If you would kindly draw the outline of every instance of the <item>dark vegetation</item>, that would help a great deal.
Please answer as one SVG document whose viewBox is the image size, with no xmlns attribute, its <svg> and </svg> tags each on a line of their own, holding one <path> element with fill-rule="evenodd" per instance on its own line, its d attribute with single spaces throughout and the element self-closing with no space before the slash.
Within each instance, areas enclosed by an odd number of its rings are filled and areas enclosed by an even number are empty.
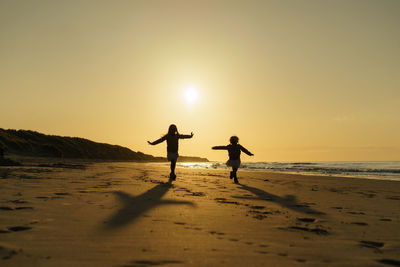
<svg viewBox="0 0 400 267">
<path fill-rule="evenodd" d="M 94 142 L 83 138 L 73 137 L 66 137 L 51 135 L 47 135 L 33 131 L 27 130 L 14 130 L 10 129 L 6 130 L 0 128 L 0 151 L 3 150 L 5 154 L 11 154 L 23 156 L 38 157 L 70 158 L 87 159 L 113 160 L 118 161 L 160 162 L 166 161 L 166 158 L 156 157 L 139 152 L 135 152 L 125 147 L 103 143 Z M 186 161 L 205 162 L 209 160 L 204 158 L 194 157 L 180 157 L 178 161 Z"/>
</svg>

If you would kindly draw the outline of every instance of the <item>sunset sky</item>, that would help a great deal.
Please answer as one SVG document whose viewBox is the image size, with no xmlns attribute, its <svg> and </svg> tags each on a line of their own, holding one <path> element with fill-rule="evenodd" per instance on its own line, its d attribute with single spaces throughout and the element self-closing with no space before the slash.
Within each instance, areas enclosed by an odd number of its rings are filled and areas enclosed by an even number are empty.
<svg viewBox="0 0 400 267">
<path fill-rule="evenodd" d="M 96 141 L 127 146 L 133 150 L 155 155 L 166 156 L 166 145 L 149 146 L 146 141 L 153 141 L 166 132 L 169 124 L 176 123 L 179 131 L 186 134 L 194 132 L 194 138 L 180 142 L 180 154 L 206 157 L 211 160 L 226 160 L 227 152 L 212 151 L 210 146 L 227 144 L 231 135 L 238 135 L 242 145 L 254 153 L 255 157 L 242 156 L 242 161 L 327 161 L 400 160 L 400 0 L 323 1 L 168 1 L 88 1 L 30 1 L 0 0 L 0 87 L 1 93 L 0 128 L 27 129 L 49 134 L 83 137 Z"/>
</svg>

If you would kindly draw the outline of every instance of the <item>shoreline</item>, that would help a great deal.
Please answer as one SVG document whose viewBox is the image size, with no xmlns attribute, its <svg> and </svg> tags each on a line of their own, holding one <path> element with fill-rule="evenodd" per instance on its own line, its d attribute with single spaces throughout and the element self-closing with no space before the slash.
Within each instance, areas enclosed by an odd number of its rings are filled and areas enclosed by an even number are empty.
<svg viewBox="0 0 400 267">
<path fill-rule="evenodd" d="M 265 169 L 253 169 L 239 168 L 238 173 L 243 171 L 246 172 L 262 172 L 274 174 L 289 174 L 293 175 L 312 176 L 317 176 L 322 178 L 325 177 L 333 177 L 345 179 L 348 178 L 356 179 L 373 180 L 378 180 L 391 181 L 400 182 L 400 177 L 396 176 L 378 176 L 374 175 L 368 176 L 356 175 L 334 174 L 327 174 L 307 172 L 293 172 L 277 171 Z M 182 164 L 204 164 L 201 162 L 178 162 L 175 168 L 191 170 L 189 169 L 195 170 L 199 169 L 204 170 L 224 170 L 229 171 L 230 169 L 228 167 L 224 168 L 215 168 L 193 167 L 194 168 L 188 167 L 183 167 Z M 154 164 L 155 166 L 159 166 L 168 167 L 170 163 L 166 162 L 162 162 L 154 163 L 150 162 L 144 164 Z M 221 162 L 215 162 L 218 163 L 223 163 Z M 214 163 L 213 161 L 209 163 Z M 242 163 L 245 164 L 247 163 Z"/>
<path fill-rule="evenodd" d="M 308 165 L 317 164 L 327 164 L 346 163 L 351 164 L 358 163 L 356 164 L 373 163 L 395 163 L 399 165 L 398 168 L 394 169 L 395 173 L 399 173 L 399 175 L 379 175 L 378 173 L 372 174 L 356 174 L 334 173 L 326 173 L 315 171 L 303 171 L 299 170 L 287 171 L 283 171 L 265 168 L 252 168 L 240 167 L 238 172 L 247 171 L 290 174 L 310 176 L 331 177 L 352 178 L 370 180 L 377 180 L 400 181 L 400 161 L 331 161 L 333 162 L 325 161 L 312 161 L 308 162 L 292 161 L 287 162 L 242 162 L 242 165 L 253 164 L 302 164 Z M 67 158 L 63 159 L 57 158 L 33 157 L 13 155 L 9 155 L 9 158 L 17 162 L 22 162 L 23 166 L 37 166 L 37 164 L 71 164 L 78 163 L 78 164 L 113 163 L 150 164 L 156 166 L 169 166 L 170 163 L 167 160 L 163 161 L 135 161 L 113 160 L 89 159 Z M 184 160 L 186 161 L 178 161 L 176 167 L 186 169 L 220 170 L 228 170 L 229 168 L 225 166 L 225 162 L 215 161 L 210 161 L 206 162 L 200 161 L 192 162 Z M 209 164 L 216 164 L 224 167 L 213 167 Z M 198 165 L 194 167 L 185 167 L 181 165 Z M 326 168 L 325 172 L 333 171 Z M 191 158 L 191 156 L 186 156 L 186 158 Z M 208 165 L 207 167 L 203 167 L 202 165 Z M 357 173 L 356 169 L 354 172 Z"/>
</svg>

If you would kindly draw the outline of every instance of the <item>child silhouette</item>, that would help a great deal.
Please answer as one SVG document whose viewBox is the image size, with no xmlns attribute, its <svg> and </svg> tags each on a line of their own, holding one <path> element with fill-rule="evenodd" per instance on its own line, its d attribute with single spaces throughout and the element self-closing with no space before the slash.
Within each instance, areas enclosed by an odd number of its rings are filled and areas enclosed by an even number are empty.
<svg viewBox="0 0 400 267">
<path fill-rule="evenodd" d="M 230 138 L 230 144 L 226 146 L 216 146 L 212 147 L 212 149 L 217 150 L 228 150 L 229 155 L 229 159 L 226 164 L 231 167 L 232 167 L 232 171 L 230 173 L 230 179 L 234 178 L 234 183 L 238 183 L 237 175 L 237 171 L 240 166 L 240 154 L 242 150 L 245 153 L 250 156 L 254 155 L 245 148 L 239 144 L 238 145 L 239 139 L 237 136 L 233 136 L 231 137 Z"/>
<path fill-rule="evenodd" d="M 193 136 L 193 132 L 191 132 L 191 135 L 183 135 L 178 133 L 177 127 L 175 124 L 171 124 L 168 129 L 168 133 L 163 136 L 159 139 L 153 142 L 147 141 L 150 145 L 155 145 L 160 143 L 166 140 L 167 142 L 167 158 L 171 163 L 170 168 L 171 170 L 170 177 L 171 181 L 176 179 L 175 169 L 177 158 L 179 157 L 178 152 L 178 140 L 181 139 L 185 139 L 192 138 Z"/>
</svg>

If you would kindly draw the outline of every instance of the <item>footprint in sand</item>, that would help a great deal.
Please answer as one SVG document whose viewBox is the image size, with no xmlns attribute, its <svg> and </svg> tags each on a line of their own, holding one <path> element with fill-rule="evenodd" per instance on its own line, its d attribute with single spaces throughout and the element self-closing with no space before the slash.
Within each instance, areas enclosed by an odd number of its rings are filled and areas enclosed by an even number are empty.
<svg viewBox="0 0 400 267">
<path fill-rule="evenodd" d="M 80 190 L 79 189 L 78 193 L 87 193 L 94 192 L 94 191 Z"/>
<path fill-rule="evenodd" d="M 12 201 L 8 201 L 13 203 L 16 204 L 24 204 L 29 202 L 22 200 L 14 200 Z"/>
<path fill-rule="evenodd" d="M 300 203 L 302 204 L 298 204 L 294 205 L 294 207 L 301 208 L 308 208 L 311 206 L 309 204 L 305 203 Z"/>
<path fill-rule="evenodd" d="M 378 262 L 389 265 L 394 266 L 400 266 L 400 261 L 391 259 L 380 259 L 382 260 L 377 260 L 377 262 Z"/>
<path fill-rule="evenodd" d="M 254 214 L 260 214 L 264 215 L 269 214 L 273 214 L 272 212 L 268 211 L 251 210 L 250 210 L 247 212 Z"/>
<path fill-rule="evenodd" d="M 7 229 L 11 231 L 16 232 L 28 230 L 32 229 L 32 227 L 24 226 L 15 226 L 13 227 L 8 227 Z"/>
<path fill-rule="evenodd" d="M 350 224 L 361 226 L 368 226 L 368 223 L 362 222 L 351 222 Z"/>
<path fill-rule="evenodd" d="M 46 200 L 50 198 L 46 196 L 38 196 L 35 198 L 40 199 L 45 199 Z"/>
<path fill-rule="evenodd" d="M 215 198 L 215 200 L 219 203 L 231 204 L 240 205 L 240 203 L 235 201 L 229 201 L 224 198 Z"/>
<path fill-rule="evenodd" d="M 130 264 L 124 266 L 133 266 L 138 267 L 153 266 L 168 265 L 173 264 L 181 264 L 185 263 L 183 261 L 171 260 L 157 260 L 159 261 L 153 260 L 134 260 L 136 261 L 131 261 Z"/>
<path fill-rule="evenodd" d="M 205 196 L 205 193 L 203 192 L 191 192 L 190 194 L 186 194 L 184 195 L 193 196 Z"/>
<path fill-rule="evenodd" d="M 16 207 L 15 210 L 32 210 L 35 208 L 27 206 L 22 206 L 24 207 Z"/>
<path fill-rule="evenodd" d="M 284 228 L 279 228 L 277 229 L 286 230 L 295 230 L 307 232 L 314 233 L 318 235 L 328 235 L 330 234 L 329 231 L 322 228 L 313 228 L 297 226 L 290 226 L 292 227 Z"/>
<path fill-rule="evenodd" d="M 70 195 L 70 193 L 64 192 L 58 192 L 53 194 L 56 194 L 54 195 L 61 196 Z"/>
<path fill-rule="evenodd" d="M 249 208 L 256 209 L 263 209 L 266 207 L 264 206 L 252 206 Z"/>
<path fill-rule="evenodd" d="M 384 243 L 383 242 L 367 241 L 363 241 L 365 240 L 361 241 L 360 240 L 359 244 L 361 247 L 365 247 L 369 248 L 378 249 L 382 248 L 384 245 Z"/>
<path fill-rule="evenodd" d="M 386 199 L 395 200 L 400 200 L 400 196 L 391 196 Z"/>
<path fill-rule="evenodd" d="M 365 215 L 365 213 L 364 212 L 360 212 L 351 211 L 347 212 L 348 214 L 359 215 Z"/>
<path fill-rule="evenodd" d="M 303 222 L 312 223 L 316 221 L 316 219 L 314 218 L 307 218 L 303 217 L 305 218 L 297 218 L 297 220 Z"/>
<path fill-rule="evenodd" d="M 11 207 L 5 206 L 0 206 L 0 210 L 10 211 L 15 210 Z"/>
<path fill-rule="evenodd" d="M 252 217 L 259 220 L 262 220 L 266 218 L 267 218 L 267 216 L 262 214 L 258 214 Z"/>
<path fill-rule="evenodd" d="M 217 235 L 222 236 L 220 235 L 225 235 L 225 233 L 213 231 L 209 231 L 209 233 L 213 235 Z"/>
</svg>

